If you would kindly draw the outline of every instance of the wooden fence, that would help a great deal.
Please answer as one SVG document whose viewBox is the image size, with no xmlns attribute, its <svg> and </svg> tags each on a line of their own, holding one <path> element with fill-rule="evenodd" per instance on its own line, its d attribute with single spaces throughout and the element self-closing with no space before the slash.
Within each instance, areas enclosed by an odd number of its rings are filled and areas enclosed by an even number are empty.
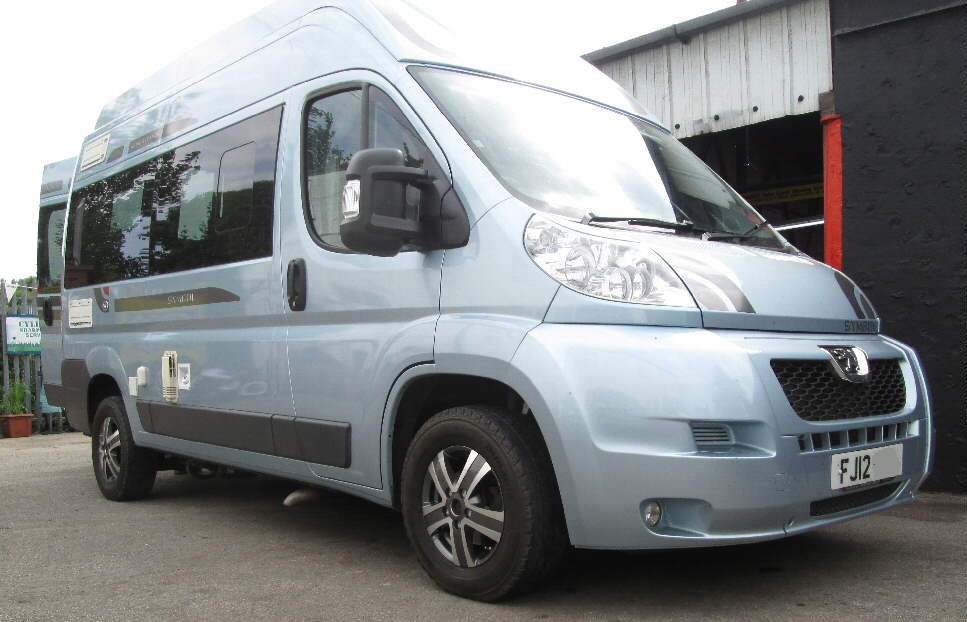
<svg viewBox="0 0 967 622">
<path fill-rule="evenodd" d="M 14 315 L 38 316 L 33 289 L 25 286 L 18 287 L 8 299 L 6 282 L 0 278 L 0 343 L 2 343 L 3 391 L 4 396 L 13 382 L 22 381 L 30 392 L 29 407 L 36 419 L 41 413 L 40 397 L 42 384 L 41 375 L 41 360 L 39 354 L 17 354 L 8 352 L 6 333 L 6 318 Z"/>
</svg>

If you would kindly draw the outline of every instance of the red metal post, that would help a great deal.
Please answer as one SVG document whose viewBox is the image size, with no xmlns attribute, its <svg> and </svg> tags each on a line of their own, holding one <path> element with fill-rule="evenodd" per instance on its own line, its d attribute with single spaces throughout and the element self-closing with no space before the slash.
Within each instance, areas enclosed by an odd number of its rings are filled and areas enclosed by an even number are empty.
<svg viewBox="0 0 967 622">
<path fill-rule="evenodd" d="M 822 117 L 824 149 L 824 259 L 827 264 L 838 269 L 843 269 L 843 178 L 842 121 L 839 114 Z"/>
</svg>

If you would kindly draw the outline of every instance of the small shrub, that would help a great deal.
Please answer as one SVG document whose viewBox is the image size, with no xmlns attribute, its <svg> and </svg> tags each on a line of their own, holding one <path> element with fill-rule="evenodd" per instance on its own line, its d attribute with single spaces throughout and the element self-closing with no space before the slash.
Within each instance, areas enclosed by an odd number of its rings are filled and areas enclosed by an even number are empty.
<svg viewBox="0 0 967 622">
<path fill-rule="evenodd" d="M 0 414 L 24 414 L 30 412 L 29 405 L 31 394 L 26 385 L 22 381 L 18 381 L 11 384 L 0 402 Z"/>
</svg>

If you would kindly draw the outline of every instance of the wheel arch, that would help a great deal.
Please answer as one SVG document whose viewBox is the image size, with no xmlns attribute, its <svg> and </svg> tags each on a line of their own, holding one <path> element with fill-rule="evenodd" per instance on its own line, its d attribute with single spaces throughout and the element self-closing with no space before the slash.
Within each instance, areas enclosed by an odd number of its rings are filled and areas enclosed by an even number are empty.
<svg viewBox="0 0 967 622">
<path fill-rule="evenodd" d="M 93 430 L 93 420 L 98 406 L 105 398 L 113 396 L 122 397 L 121 391 L 112 375 L 101 373 L 93 376 L 88 384 L 86 400 L 87 406 L 87 411 L 88 429 Z"/>
<path fill-rule="evenodd" d="M 391 392 L 384 412 L 382 461 L 385 487 L 393 506 L 399 508 L 399 483 L 403 459 L 414 434 L 429 417 L 445 408 L 478 404 L 497 406 L 508 412 L 529 418 L 543 443 L 542 451 L 552 470 L 558 495 L 566 514 L 566 500 L 560 492 L 570 485 L 571 478 L 562 450 L 556 424 L 536 388 L 520 375 L 516 377 L 508 364 L 504 363 L 505 374 L 486 374 L 458 366 L 448 365 L 444 368 L 436 364 L 427 364 L 411 367 L 398 378 Z"/>
<path fill-rule="evenodd" d="M 134 428 L 130 409 L 132 405 L 122 390 L 126 380 L 123 365 L 118 355 L 111 347 L 100 346 L 91 349 L 83 359 L 75 360 L 78 371 L 75 375 L 82 384 L 73 388 L 81 393 L 76 401 L 86 410 L 83 422 L 87 427 L 87 431 L 91 432 L 91 426 L 98 404 L 107 397 L 114 396 L 120 397 L 124 405 L 129 424 Z"/>
</svg>

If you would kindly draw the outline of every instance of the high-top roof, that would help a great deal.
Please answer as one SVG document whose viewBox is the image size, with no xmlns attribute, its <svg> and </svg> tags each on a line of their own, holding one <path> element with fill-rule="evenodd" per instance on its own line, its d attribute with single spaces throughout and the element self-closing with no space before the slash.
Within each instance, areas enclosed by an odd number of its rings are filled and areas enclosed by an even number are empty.
<svg viewBox="0 0 967 622">
<path fill-rule="evenodd" d="M 76 158 L 71 158 L 48 164 L 44 166 L 40 193 L 42 200 L 60 195 L 66 195 L 69 189 L 71 180 L 76 164 Z"/>
<path fill-rule="evenodd" d="M 145 110 L 182 89 L 240 60 L 297 28 L 301 19 L 316 10 L 331 7 L 349 14 L 373 35 L 391 55 L 401 61 L 417 61 L 470 68 L 513 78 L 583 95 L 616 107 L 646 115 L 630 98 L 583 59 L 544 54 L 532 41 L 507 41 L 506 37 L 492 37 L 493 33 L 454 33 L 421 10 L 404 0 L 280 0 L 222 32 L 121 94 L 104 106 L 95 126 L 95 132 Z"/>
</svg>

